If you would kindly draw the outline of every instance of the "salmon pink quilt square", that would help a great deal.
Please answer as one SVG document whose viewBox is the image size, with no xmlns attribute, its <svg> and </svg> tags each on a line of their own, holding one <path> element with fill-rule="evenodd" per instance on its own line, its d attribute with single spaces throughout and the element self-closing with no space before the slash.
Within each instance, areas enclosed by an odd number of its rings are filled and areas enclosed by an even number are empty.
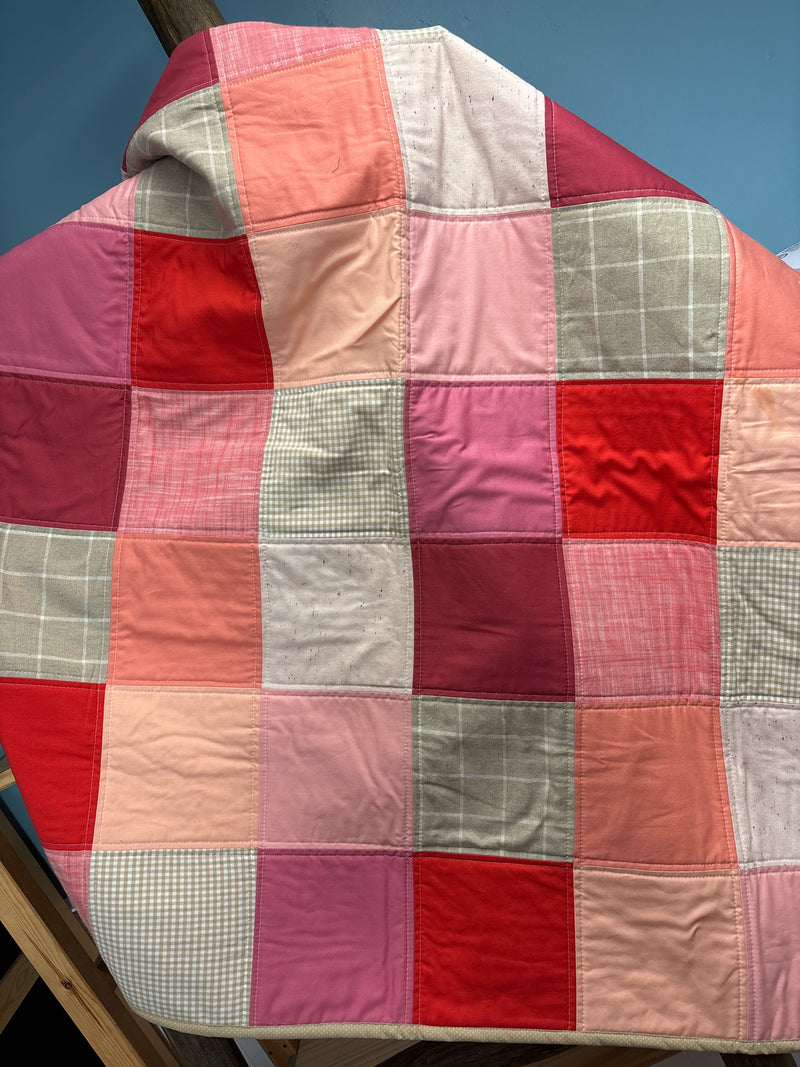
<svg viewBox="0 0 800 1067">
<path fill-rule="evenodd" d="M 800 1031 L 800 1001 L 794 993 L 800 982 L 800 931 L 789 919 L 794 913 L 800 891 L 800 870 L 796 865 L 779 869 L 752 869 L 742 874 L 742 891 L 747 937 L 747 957 L 751 988 L 750 997 L 750 1022 L 748 1036 L 751 1040 L 790 1040 L 795 1042 Z"/>
<path fill-rule="evenodd" d="M 623 541 L 615 542 L 574 541 L 564 546 L 575 638 L 577 696 L 600 699 L 701 696 L 718 699 L 720 686 L 716 558 L 711 546 L 650 541 Z"/>
<path fill-rule="evenodd" d="M 125 534 L 118 536 L 113 578 L 111 650 L 108 680 L 116 683 L 237 686 L 248 688 L 261 684 L 260 578 L 257 545 L 246 541 L 153 537 Z"/>
<path fill-rule="evenodd" d="M 407 467 L 412 531 L 428 535 L 444 534 L 511 533 L 554 537 L 560 531 L 561 509 L 557 494 L 558 469 L 555 453 L 555 387 L 544 383 L 461 383 L 455 382 L 409 382 L 407 397 Z"/>
<path fill-rule="evenodd" d="M 559 447 L 561 458 L 565 537 L 629 537 L 658 536 L 713 540 L 716 526 L 717 462 L 722 386 L 720 381 L 633 381 L 564 382 L 559 384 Z"/>
<path fill-rule="evenodd" d="M 416 1001 L 414 1021 L 423 1025 L 479 1027 L 496 1025 L 501 1005 L 503 1026 L 515 1028 L 575 1029 L 575 970 L 573 928 L 572 873 L 570 865 L 468 856 L 445 856 L 423 853 L 415 856 L 415 941 Z"/>
<path fill-rule="evenodd" d="M 535 700 L 569 700 L 573 692 L 572 652 L 569 615 L 561 549 L 557 544 L 516 541 L 473 542 L 453 541 L 442 542 L 419 540 L 413 546 L 416 607 L 415 693 Z"/>
<path fill-rule="evenodd" d="M 259 851 L 258 864 L 250 1025 L 303 1025 L 346 1020 L 351 1023 L 411 1022 L 411 856 L 406 853 L 274 853 Z"/>
</svg>

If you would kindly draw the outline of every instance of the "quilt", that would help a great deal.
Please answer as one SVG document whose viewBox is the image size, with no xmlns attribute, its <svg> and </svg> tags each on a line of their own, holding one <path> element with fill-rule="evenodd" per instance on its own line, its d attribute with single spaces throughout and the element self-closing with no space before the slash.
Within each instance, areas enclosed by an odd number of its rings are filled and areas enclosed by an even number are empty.
<svg viewBox="0 0 800 1067">
<path fill-rule="evenodd" d="M 154 1023 L 202 1034 L 481 1039 L 768 1051 L 800 1047 L 800 278 L 705 202 L 441 27 L 398 32 L 240 23 L 200 33 L 176 49 L 125 151 L 124 181 L 0 260 L 0 589 L 0 738 L 49 859 L 132 1008 Z"/>
</svg>

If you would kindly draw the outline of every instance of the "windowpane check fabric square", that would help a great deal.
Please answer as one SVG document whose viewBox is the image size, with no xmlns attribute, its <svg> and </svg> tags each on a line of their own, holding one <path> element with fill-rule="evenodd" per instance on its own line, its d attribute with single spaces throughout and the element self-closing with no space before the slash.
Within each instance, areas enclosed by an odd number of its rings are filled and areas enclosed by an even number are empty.
<svg viewBox="0 0 800 1067">
<path fill-rule="evenodd" d="M 441 26 L 402 31 L 244 23 L 208 29 L 177 46 L 126 148 L 122 182 L 0 259 L 0 738 L 44 849 L 128 1002 L 155 1025 L 202 1034 L 253 1038 L 367 1037 L 760 1052 L 800 1049 L 800 508 L 800 275 L 729 223 L 715 208 Z"/>
</svg>

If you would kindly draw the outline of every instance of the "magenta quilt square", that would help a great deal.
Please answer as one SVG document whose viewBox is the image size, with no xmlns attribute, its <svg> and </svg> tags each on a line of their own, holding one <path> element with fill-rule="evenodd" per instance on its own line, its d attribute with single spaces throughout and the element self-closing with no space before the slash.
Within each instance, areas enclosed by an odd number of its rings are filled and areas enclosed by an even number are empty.
<svg viewBox="0 0 800 1067">
<path fill-rule="evenodd" d="M 800 930 L 795 920 L 800 892 L 800 868 L 755 869 L 742 873 L 742 891 L 746 936 L 750 994 L 748 1038 L 756 1041 L 787 1040 L 796 1042 L 800 1027 L 800 997 L 796 996 L 800 985 Z"/>
<path fill-rule="evenodd" d="M 68 528 L 113 529 L 117 523 L 125 470 L 129 416 L 129 387 L 28 378 L 3 375 L 0 384 L 0 463 L 7 475 L 0 484 L 0 518 L 7 521 Z"/>
<path fill-rule="evenodd" d="M 409 382 L 407 406 L 407 462 L 411 531 L 426 535 L 451 534 L 516 534 L 552 537 L 560 532 L 560 503 L 557 499 L 557 460 L 555 456 L 555 386 L 540 382 L 491 383 Z"/>
<path fill-rule="evenodd" d="M 8 252 L 0 261 L 0 289 L 5 297 L 0 308 L 0 336 L 3 340 L 2 367 L 11 371 L 44 373 L 65 378 L 129 381 L 130 328 L 132 292 L 133 234 L 123 221 L 119 226 L 67 222 L 51 227 Z"/>
<path fill-rule="evenodd" d="M 176 533 L 193 532 L 220 535 L 254 535 L 258 529 L 258 500 L 264 449 L 270 418 L 272 393 L 264 391 L 222 392 L 193 392 L 132 389 L 132 420 L 126 484 L 120 522 L 121 531 Z"/>
<path fill-rule="evenodd" d="M 561 547 L 554 543 L 511 541 L 504 542 L 434 541 L 421 539 L 413 544 L 415 593 L 415 692 L 458 696 L 567 701 L 574 693 L 570 623 Z"/>
<path fill-rule="evenodd" d="M 693 543 L 625 540 L 572 542 L 564 546 L 575 639 L 576 695 L 596 700 L 626 698 L 683 698 L 690 696 L 717 699 L 720 687 L 716 557 L 714 547 Z"/>
<path fill-rule="evenodd" d="M 250 1025 L 294 1025 L 347 1021 L 352 1023 L 411 1022 L 412 969 L 411 853 L 354 853 L 259 853 L 258 860 Z"/>
</svg>

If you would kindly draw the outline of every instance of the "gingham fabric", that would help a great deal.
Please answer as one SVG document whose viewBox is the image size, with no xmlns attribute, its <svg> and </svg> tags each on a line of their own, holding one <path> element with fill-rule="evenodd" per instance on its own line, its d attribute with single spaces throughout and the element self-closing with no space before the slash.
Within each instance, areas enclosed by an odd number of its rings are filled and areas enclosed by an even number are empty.
<svg viewBox="0 0 800 1067">
<path fill-rule="evenodd" d="M 160 1025 L 206 1034 L 506 1040 L 759 1051 L 800 1048 L 800 343 L 800 277 L 690 190 L 658 172 L 445 30 L 314 29 L 248 23 L 207 30 L 176 49 L 126 150 L 124 182 L 0 260 L 0 737 L 48 856 L 132 1007 Z"/>
</svg>

